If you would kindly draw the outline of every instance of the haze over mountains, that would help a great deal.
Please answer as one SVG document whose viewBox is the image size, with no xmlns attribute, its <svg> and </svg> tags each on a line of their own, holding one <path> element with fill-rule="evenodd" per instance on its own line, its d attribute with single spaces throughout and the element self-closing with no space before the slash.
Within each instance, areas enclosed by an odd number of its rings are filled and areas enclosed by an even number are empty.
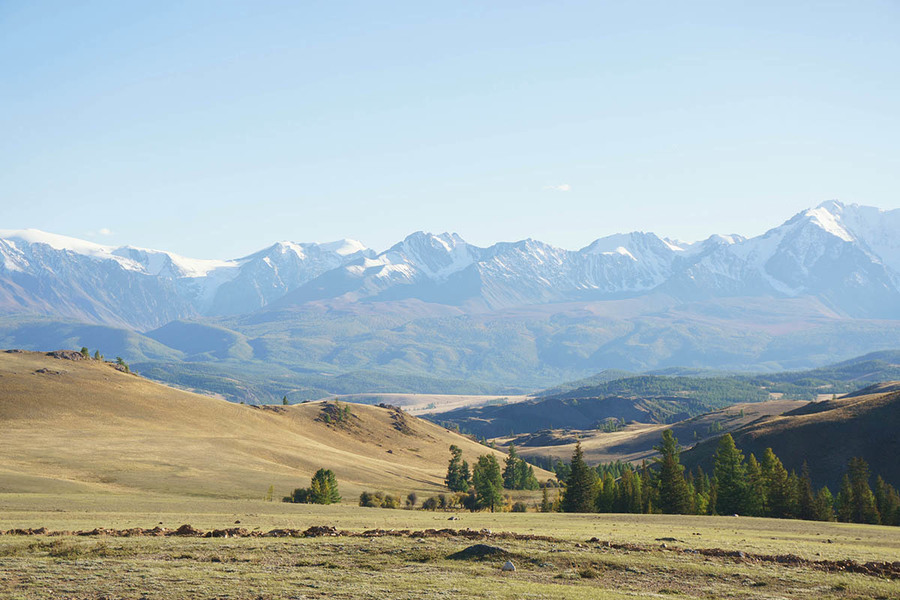
<svg viewBox="0 0 900 600">
<path fill-rule="evenodd" d="M 465 379 L 475 391 L 540 388 L 610 367 L 636 370 L 672 366 L 765 370 L 812 367 L 880 349 L 896 347 L 900 317 L 900 211 L 829 202 L 798 214 L 761 236 L 717 235 L 691 244 L 641 232 L 606 236 L 579 250 L 564 250 L 532 239 L 477 248 L 455 234 L 414 233 L 380 254 L 351 239 L 328 244 L 280 242 L 239 260 L 200 260 L 129 246 L 114 248 L 32 230 L 0 232 L 0 345 L 38 348 L 89 345 L 143 364 L 146 369 L 172 360 L 216 379 L 215 364 L 229 361 L 274 366 L 278 381 L 258 381 L 262 395 L 283 391 L 314 396 L 329 391 L 374 391 L 370 389 L 328 389 L 334 377 L 353 373 L 386 376 L 385 391 L 445 391 Z"/>
</svg>

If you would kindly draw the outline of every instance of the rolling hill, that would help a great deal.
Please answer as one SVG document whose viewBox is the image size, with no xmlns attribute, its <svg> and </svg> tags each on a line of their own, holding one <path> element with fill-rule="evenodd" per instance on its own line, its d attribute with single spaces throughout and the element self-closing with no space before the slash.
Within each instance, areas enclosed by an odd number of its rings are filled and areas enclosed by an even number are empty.
<svg viewBox="0 0 900 600">
<path fill-rule="evenodd" d="M 461 446 L 468 461 L 492 450 L 439 427 L 393 409 L 352 404 L 351 417 L 344 423 L 325 423 L 322 410 L 333 410 L 334 403 L 313 402 L 296 405 L 261 407 L 232 403 L 167 387 L 118 370 L 112 364 L 89 360 L 66 360 L 35 352 L 7 351 L 0 354 L 0 492 L 67 492 L 92 491 L 165 493 L 222 497 L 261 498 L 272 484 L 279 499 L 295 487 L 308 486 L 311 475 L 321 466 L 335 470 L 345 499 L 352 501 L 362 489 L 402 493 L 413 491 L 430 494 L 441 491 L 451 443 Z"/>
<path fill-rule="evenodd" d="M 840 477 L 850 457 L 862 457 L 869 463 L 872 473 L 880 475 L 895 486 L 900 480 L 900 435 L 900 382 L 877 384 L 840 398 L 809 404 L 777 416 L 766 417 L 732 432 L 736 445 L 747 455 L 752 452 L 759 458 L 767 447 L 771 447 L 789 470 L 800 471 L 804 461 L 808 463 L 812 478 L 818 485 L 827 484 L 835 493 L 840 482 Z M 682 462 L 689 466 L 700 464 L 705 468 L 711 468 L 716 442 L 712 440 L 702 443 L 682 455 Z"/>
<path fill-rule="evenodd" d="M 694 373 L 690 375 L 638 375 L 609 369 L 588 378 L 560 385 L 535 395 L 533 399 L 515 404 L 468 407 L 433 414 L 428 417 L 436 422 L 458 427 L 464 432 L 491 438 L 534 432 L 544 429 L 592 430 L 608 419 L 621 419 L 649 424 L 670 424 L 739 403 L 760 402 L 772 399 L 815 401 L 849 393 L 868 383 L 900 379 L 900 350 L 876 352 L 832 365 L 810 370 L 748 375 L 698 371 L 693 369 L 672 369 L 673 373 Z"/>
<path fill-rule="evenodd" d="M 671 429 L 682 447 L 688 448 L 704 440 L 717 438 L 721 433 L 733 431 L 761 419 L 805 406 L 807 402 L 791 400 L 772 400 L 764 402 L 735 404 L 729 407 L 670 424 L 633 423 L 619 430 L 606 432 L 597 430 L 573 431 L 548 430 L 493 440 L 502 448 L 513 442 L 519 454 L 534 464 L 548 467 L 558 459 L 566 462 L 570 460 L 577 440 L 581 442 L 585 460 L 590 464 L 618 461 L 637 462 L 651 458 L 657 454 L 653 447 L 659 444 L 663 430 Z"/>
</svg>

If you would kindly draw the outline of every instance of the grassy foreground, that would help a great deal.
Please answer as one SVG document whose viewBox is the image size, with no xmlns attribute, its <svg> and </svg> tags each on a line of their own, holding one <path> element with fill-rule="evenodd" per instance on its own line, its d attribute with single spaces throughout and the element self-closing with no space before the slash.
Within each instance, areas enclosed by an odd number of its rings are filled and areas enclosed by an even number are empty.
<svg viewBox="0 0 900 600">
<path fill-rule="evenodd" d="M 749 556 L 787 554 L 812 561 L 849 559 L 859 562 L 900 560 L 900 537 L 895 528 L 728 517 L 456 513 L 459 520 L 447 521 L 454 513 L 359 508 L 350 505 L 324 506 L 160 496 L 89 494 L 58 496 L 27 494 L 0 494 L 0 529 L 46 527 L 52 531 L 164 526 L 172 529 L 186 523 L 202 529 L 237 526 L 262 532 L 277 528 L 305 529 L 318 524 L 356 532 L 368 529 L 482 529 L 549 536 L 554 540 L 488 539 L 483 542 L 503 548 L 509 555 L 472 561 L 447 557 L 479 541 L 457 536 L 270 538 L 117 537 L 97 536 L 0 535 L 0 598 L 624 598 L 647 597 L 730 598 L 900 598 L 900 580 L 864 574 L 827 571 L 810 565 L 797 565 L 679 551 L 684 548 L 741 551 Z M 504 574 L 499 568 L 509 557 L 518 571 Z"/>
</svg>

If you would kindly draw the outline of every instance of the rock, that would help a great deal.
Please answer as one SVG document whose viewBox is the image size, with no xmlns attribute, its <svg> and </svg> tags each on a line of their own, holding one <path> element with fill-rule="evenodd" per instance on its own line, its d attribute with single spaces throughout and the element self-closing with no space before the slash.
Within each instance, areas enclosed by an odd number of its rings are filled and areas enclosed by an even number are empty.
<svg viewBox="0 0 900 600">
<path fill-rule="evenodd" d="M 452 521 L 456 521 L 459 520 L 459 517 L 454 515 L 454 516 L 449 517 L 448 520 Z"/>
<path fill-rule="evenodd" d="M 47 352 L 46 356 L 59 359 L 75 361 L 81 360 L 85 360 L 85 357 L 79 352 L 71 350 L 56 350 L 58 351 Z"/>
<path fill-rule="evenodd" d="M 506 561 L 502 567 L 501 571 L 508 572 L 515 572 L 516 568 L 514 564 L 510 561 Z"/>
</svg>

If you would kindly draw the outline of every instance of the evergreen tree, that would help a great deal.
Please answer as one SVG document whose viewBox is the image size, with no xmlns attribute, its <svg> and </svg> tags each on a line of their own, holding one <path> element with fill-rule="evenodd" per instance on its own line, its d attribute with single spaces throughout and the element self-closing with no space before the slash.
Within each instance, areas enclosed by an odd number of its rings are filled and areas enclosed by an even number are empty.
<svg viewBox="0 0 900 600">
<path fill-rule="evenodd" d="M 622 513 L 641 513 L 642 505 L 642 499 L 640 486 L 641 484 L 639 476 L 630 469 L 623 470 L 623 472 L 616 486 L 615 499 L 615 511 Z"/>
<path fill-rule="evenodd" d="M 519 481 L 518 472 L 518 466 L 521 461 L 518 457 L 514 444 L 510 443 L 507 459 L 505 459 L 505 467 L 503 471 L 503 486 L 507 489 L 521 489 L 518 485 Z"/>
<path fill-rule="evenodd" d="M 289 405 L 288 399 L 287 399 L 286 395 L 284 395 L 282 401 L 282 405 L 286 406 Z"/>
<path fill-rule="evenodd" d="M 789 474 L 771 448 L 766 448 L 761 465 L 762 473 L 766 488 L 766 496 L 768 503 L 766 516 L 777 518 L 790 518 L 794 516 L 796 500 L 796 490 Z"/>
<path fill-rule="evenodd" d="M 617 492 L 617 487 L 615 479 L 611 473 L 607 472 L 603 477 L 595 486 L 595 505 L 598 512 L 606 513 L 610 513 L 614 511 L 615 507 Z"/>
<path fill-rule="evenodd" d="M 99 350 L 95 350 L 95 352 L 93 356 L 94 360 L 101 361 L 103 358 L 100 353 Z"/>
<path fill-rule="evenodd" d="M 822 521 L 834 521 L 834 499 L 827 486 L 819 490 L 816 495 L 816 519 Z"/>
<path fill-rule="evenodd" d="M 503 473 L 504 486 L 506 489 L 521 490 L 525 489 L 532 490 L 537 490 L 540 486 L 535 476 L 533 468 L 524 460 L 517 455 L 514 444 L 510 444 L 509 452 L 505 462 L 505 466 Z"/>
<path fill-rule="evenodd" d="M 583 513 L 594 511 L 594 494 L 595 478 L 594 471 L 587 466 L 583 458 L 583 453 L 580 442 L 577 442 L 570 465 L 571 471 L 567 481 L 562 503 L 562 511 Z"/>
<path fill-rule="evenodd" d="M 335 474 L 329 469 L 322 468 L 315 473 L 311 480 L 308 502 L 316 504 L 330 504 L 340 502 L 341 498 L 338 490 L 338 486 Z"/>
<path fill-rule="evenodd" d="M 869 470 L 867 462 L 858 456 L 850 459 L 848 466 L 851 489 L 851 521 L 858 523 L 880 524 L 880 516 L 876 506 L 874 495 L 869 485 Z"/>
<path fill-rule="evenodd" d="M 552 503 L 550 502 L 548 487 L 545 485 L 542 490 L 542 499 L 540 508 L 540 512 L 546 513 L 551 512 Z"/>
<path fill-rule="evenodd" d="M 838 521 L 845 522 L 851 522 L 853 514 L 853 504 L 852 499 L 853 493 L 849 477 L 846 472 L 842 478 L 842 482 L 835 503 L 835 511 Z"/>
<path fill-rule="evenodd" d="M 86 359 L 90 359 L 90 353 L 88 348 L 86 347 L 82 347 L 80 351 L 81 355 Z"/>
<path fill-rule="evenodd" d="M 651 472 L 646 460 L 642 460 L 640 479 L 641 477 L 641 512 L 645 514 L 651 513 L 653 508 L 657 503 L 654 496 L 656 491 L 652 483 L 652 477 Z"/>
<path fill-rule="evenodd" d="M 455 445 L 451 445 L 450 448 L 451 457 L 449 463 L 445 483 L 451 491 L 459 492 L 463 492 L 468 490 L 470 478 L 468 464 L 462 460 L 462 450 Z"/>
<path fill-rule="evenodd" d="M 748 459 L 746 471 L 747 477 L 747 493 L 745 505 L 745 511 L 748 515 L 755 516 L 765 516 L 766 492 L 760 466 L 755 456 L 751 453 Z"/>
<path fill-rule="evenodd" d="M 714 477 L 716 481 L 716 499 L 715 508 L 718 514 L 738 514 L 744 511 L 746 488 L 746 477 L 742 453 L 736 447 L 731 434 L 724 434 L 720 440 L 714 458 Z"/>
<path fill-rule="evenodd" d="M 874 493 L 876 502 L 876 506 L 881 517 L 882 524 L 887 525 L 900 525 L 900 495 L 891 485 L 887 484 L 881 476 L 877 477 Z"/>
<path fill-rule="evenodd" d="M 801 471 L 801 475 L 798 487 L 798 504 L 797 517 L 806 520 L 819 520 L 819 513 L 809 471 L 808 464 L 804 461 Z"/>
<path fill-rule="evenodd" d="M 472 477 L 473 483 L 477 497 L 478 506 L 482 508 L 490 508 L 492 513 L 503 501 L 502 491 L 503 487 L 503 480 L 501 470 L 497 461 L 493 454 L 480 456 L 473 470 Z"/>
<path fill-rule="evenodd" d="M 662 444 L 653 448 L 661 454 L 657 461 L 660 467 L 658 481 L 659 497 L 658 506 L 665 514 L 686 514 L 690 512 L 691 506 L 691 496 L 683 474 L 683 467 L 680 463 L 680 448 L 676 439 L 670 430 L 665 430 L 662 435 Z"/>
</svg>

